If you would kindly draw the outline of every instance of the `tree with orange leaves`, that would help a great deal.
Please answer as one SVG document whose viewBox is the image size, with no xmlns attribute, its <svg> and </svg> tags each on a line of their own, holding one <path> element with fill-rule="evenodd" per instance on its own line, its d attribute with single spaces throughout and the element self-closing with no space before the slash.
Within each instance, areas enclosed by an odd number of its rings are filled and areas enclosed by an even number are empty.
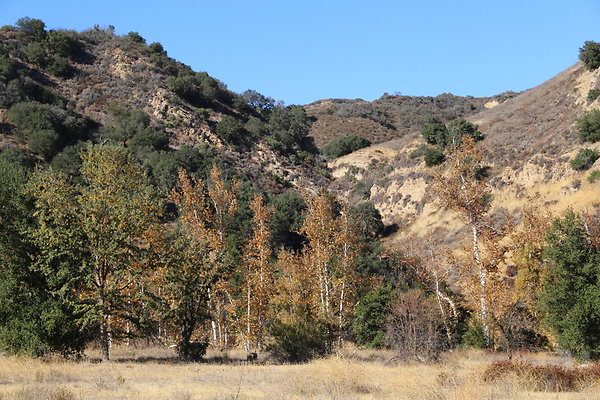
<svg viewBox="0 0 600 400">
<path fill-rule="evenodd" d="M 459 277 L 458 282 L 472 307 L 478 311 L 480 321 L 482 325 L 487 345 L 492 345 L 492 331 L 491 326 L 495 317 L 501 314 L 512 300 L 505 277 L 500 268 L 509 249 L 508 245 L 502 239 L 506 237 L 512 225 L 509 218 L 502 224 L 493 224 L 487 219 L 491 204 L 491 189 L 485 178 L 485 170 L 482 157 L 472 138 L 465 136 L 458 147 L 449 155 L 449 167 L 446 173 L 437 174 L 434 189 L 442 206 L 457 211 L 468 226 L 471 232 L 470 244 L 466 246 L 462 254 L 448 253 L 449 263 L 455 267 Z"/>
<path fill-rule="evenodd" d="M 253 236 L 244 248 L 243 261 L 243 274 L 245 282 L 245 311 L 241 321 L 242 328 L 241 332 L 245 342 L 245 346 L 248 351 L 261 348 L 264 342 L 264 335 L 266 327 L 268 307 L 273 285 L 273 273 L 270 266 L 270 259 L 271 255 L 269 222 L 270 218 L 270 212 L 260 195 L 255 195 L 250 205 L 253 214 Z"/>
</svg>

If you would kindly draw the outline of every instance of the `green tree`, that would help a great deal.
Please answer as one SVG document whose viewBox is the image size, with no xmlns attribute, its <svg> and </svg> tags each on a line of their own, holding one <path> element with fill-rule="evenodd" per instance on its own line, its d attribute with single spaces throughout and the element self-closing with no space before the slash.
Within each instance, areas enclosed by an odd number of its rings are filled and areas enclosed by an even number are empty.
<svg viewBox="0 0 600 400">
<path fill-rule="evenodd" d="M 540 306 L 545 311 L 547 324 L 557 333 L 560 347 L 582 358 L 597 358 L 600 354 L 600 252 L 598 234 L 600 232 L 597 219 L 589 221 L 573 211 L 569 211 L 561 218 L 554 220 L 546 238 L 545 258 L 549 263 L 540 298 Z"/>
<path fill-rule="evenodd" d="M 430 123 L 429 123 L 422 129 L 421 134 L 429 144 L 436 144 L 441 146 L 445 146 L 446 140 L 448 136 L 448 130 L 446 126 L 438 119 L 432 119 Z"/>
<path fill-rule="evenodd" d="M 385 228 L 385 226 L 382 221 L 382 216 L 375 206 L 369 202 L 364 202 L 349 208 L 349 216 L 356 227 L 358 232 L 363 240 L 373 240 L 381 236 Z"/>
<path fill-rule="evenodd" d="M 323 152 L 324 156 L 328 159 L 332 159 L 340 157 L 346 155 L 363 148 L 367 147 L 371 145 L 370 141 L 360 136 L 354 135 L 350 135 L 339 138 L 330 143 L 323 148 Z"/>
<path fill-rule="evenodd" d="M 462 137 L 467 136 L 472 138 L 476 141 L 482 140 L 483 136 L 479 130 L 478 130 L 477 126 L 465 120 L 465 119 L 460 118 L 452 121 L 448 124 L 448 134 L 445 141 L 445 146 L 458 146 L 461 142 Z"/>
<path fill-rule="evenodd" d="M 284 108 L 280 107 L 274 109 L 269 118 L 268 127 L 271 137 L 270 144 L 283 153 L 287 155 L 303 148 L 304 142 L 308 135 L 311 123 L 303 107 L 297 106 L 289 106 Z"/>
<path fill-rule="evenodd" d="M 0 159 L 0 168 L 3 172 L 0 176 L 0 346 L 11 352 L 38 356 L 50 352 L 58 352 L 64 355 L 80 352 L 89 338 L 79 327 L 76 320 L 80 315 L 73 306 L 74 294 L 67 292 L 59 292 L 61 285 L 69 276 L 59 264 L 51 273 L 35 268 L 34 262 L 40 255 L 39 250 L 30 239 L 28 232 L 32 229 L 34 209 L 32 200 L 24 193 L 30 173 L 18 163 L 12 163 L 5 159 Z"/>
<path fill-rule="evenodd" d="M 216 134 L 223 140 L 227 143 L 239 143 L 243 140 L 244 134 L 244 127 L 242 123 L 236 118 L 229 116 L 225 116 L 222 120 L 217 123 L 216 128 Z"/>
<path fill-rule="evenodd" d="M 38 19 L 33 19 L 28 17 L 24 17 L 17 20 L 16 25 L 20 31 L 24 32 L 31 40 L 36 41 L 40 41 L 45 40 L 47 33 L 45 29 L 46 25 L 42 20 Z"/>
<path fill-rule="evenodd" d="M 594 70 L 600 67 L 600 43 L 592 41 L 586 41 L 583 46 L 579 50 L 579 58 L 583 63 L 588 70 Z"/>
<path fill-rule="evenodd" d="M 33 233 L 34 242 L 43 250 L 38 262 L 42 270 L 47 270 L 62 257 L 66 257 L 73 266 L 72 279 L 65 283 L 64 291 L 75 290 L 80 298 L 80 308 L 83 313 L 81 323 L 85 326 L 97 326 L 103 360 L 109 360 L 109 342 L 119 334 L 119 322 L 131 315 L 125 311 L 135 303 L 136 285 L 140 283 L 145 273 L 144 258 L 148 250 L 144 245 L 148 233 L 162 213 L 162 203 L 142 170 L 123 147 L 107 146 L 90 146 L 82 156 L 81 176 L 84 183 L 81 187 L 71 184 L 61 175 L 50 172 L 39 173 L 30 190 L 35 199 L 37 227 Z"/>
<path fill-rule="evenodd" d="M 385 334 L 386 312 L 388 307 L 396 297 L 396 291 L 392 289 L 390 285 L 381 285 L 368 292 L 360 298 L 355 311 L 355 316 L 351 327 L 355 336 L 356 344 L 372 348 L 377 348 L 383 346 L 385 341 Z"/>
<path fill-rule="evenodd" d="M 600 140 L 600 109 L 594 109 L 585 113 L 577 119 L 576 125 L 579 133 L 579 137 L 584 141 L 595 142 Z"/>
<path fill-rule="evenodd" d="M 445 154 L 444 156 L 443 150 L 437 147 L 428 147 L 425 151 L 423 155 L 426 166 L 430 167 L 438 165 L 443 163 L 445 159 Z"/>
</svg>

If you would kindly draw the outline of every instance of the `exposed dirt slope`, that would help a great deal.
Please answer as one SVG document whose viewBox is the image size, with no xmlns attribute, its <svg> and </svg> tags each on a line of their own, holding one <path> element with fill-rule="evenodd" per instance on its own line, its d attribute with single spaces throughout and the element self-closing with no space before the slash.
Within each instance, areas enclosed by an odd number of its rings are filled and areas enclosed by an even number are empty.
<svg viewBox="0 0 600 400">
<path fill-rule="evenodd" d="M 490 168 L 495 210 L 502 208 L 517 216 L 524 205 L 534 201 L 551 211 L 559 212 L 569 207 L 589 210 L 600 205 L 600 183 L 589 183 L 585 178 L 589 172 L 576 172 L 567 163 L 581 147 L 600 149 L 600 143 L 584 144 L 577 136 L 574 126 L 576 118 L 588 109 L 600 107 L 598 100 L 591 102 L 586 99 L 589 88 L 600 87 L 600 71 L 589 72 L 579 63 L 546 82 L 498 105 L 466 118 L 479 125 L 486 138 L 480 143 Z M 432 169 L 426 167 L 420 158 L 411 158 L 411 152 L 424 142 L 416 131 L 397 139 L 372 146 L 338 159 L 330 163 L 335 178 L 331 185 L 332 190 L 353 202 L 369 199 L 378 207 L 387 224 L 398 224 L 400 229 L 391 241 L 414 235 L 443 243 L 454 243 L 458 233 L 463 227 L 454 212 L 441 209 L 431 196 Z M 600 159 L 592 169 L 600 169 Z"/>
</svg>

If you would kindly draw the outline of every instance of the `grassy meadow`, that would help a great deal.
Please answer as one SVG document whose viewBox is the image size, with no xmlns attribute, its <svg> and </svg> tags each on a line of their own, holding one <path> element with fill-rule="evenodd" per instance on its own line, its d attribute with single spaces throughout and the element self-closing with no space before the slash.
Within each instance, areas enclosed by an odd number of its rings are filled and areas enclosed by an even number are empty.
<svg viewBox="0 0 600 400">
<path fill-rule="evenodd" d="M 596 378 L 568 391 L 559 391 L 554 388 L 542 389 L 532 377 L 527 378 L 509 374 L 491 382 L 485 379 L 485 372 L 491 363 L 506 359 L 506 354 L 492 354 L 479 351 L 457 351 L 447 354 L 437 363 L 404 362 L 395 360 L 392 353 L 384 351 L 346 350 L 330 357 L 299 365 L 278 365 L 261 355 L 256 363 L 250 364 L 243 361 L 245 355 L 242 351 L 210 352 L 203 363 L 179 363 L 172 350 L 159 348 L 139 349 L 120 347 L 113 351 L 113 362 L 100 363 L 97 351 L 89 351 L 81 361 L 66 361 L 58 359 L 37 359 L 10 357 L 0 358 L 0 400 L 144 399 L 186 400 L 199 399 L 445 399 L 451 400 L 486 399 L 600 399 L 600 381 Z M 536 365 L 552 364 L 570 368 L 576 367 L 572 359 L 548 354 L 519 354 L 514 357 Z"/>
</svg>

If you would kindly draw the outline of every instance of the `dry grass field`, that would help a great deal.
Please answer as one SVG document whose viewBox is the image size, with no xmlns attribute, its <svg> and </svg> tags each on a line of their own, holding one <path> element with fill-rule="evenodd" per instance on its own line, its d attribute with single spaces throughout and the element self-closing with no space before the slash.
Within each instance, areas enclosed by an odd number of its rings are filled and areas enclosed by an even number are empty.
<svg viewBox="0 0 600 400">
<path fill-rule="evenodd" d="M 0 399 L 33 400 L 116 399 L 159 399 L 180 400 L 203 399 L 450 399 L 460 400 L 477 399 L 600 399 L 600 382 L 589 382 L 573 392 L 534 391 L 535 382 L 509 375 L 493 382 L 485 381 L 484 371 L 492 362 L 505 359 L 505 355 L 470 351 L 460 351 L 445 355 L 439 363 L 428 364 L 416 362 L 387 362 L 394 356 L 390 353 L 377 351 L 346 351 L 330 357 L 299 365 L 277 365 L 260 358 L 254 365 L 241 361 L 243 353 L 231 352 L 227 354 L 215 352 L 207 355 L 208 361 L 203 363 L 179 363 L 169 349 L 139 349 L 120 348 L 114 351 L 113 362 L 99 363 L 94 352 L 88 353 L 82 361 L 45 360 L 7 357 L 0 358 Z M 535 365 L 551 364 L 573 367 L 573 360 L 545 354 L 517 356 Z"/>
</svg>

